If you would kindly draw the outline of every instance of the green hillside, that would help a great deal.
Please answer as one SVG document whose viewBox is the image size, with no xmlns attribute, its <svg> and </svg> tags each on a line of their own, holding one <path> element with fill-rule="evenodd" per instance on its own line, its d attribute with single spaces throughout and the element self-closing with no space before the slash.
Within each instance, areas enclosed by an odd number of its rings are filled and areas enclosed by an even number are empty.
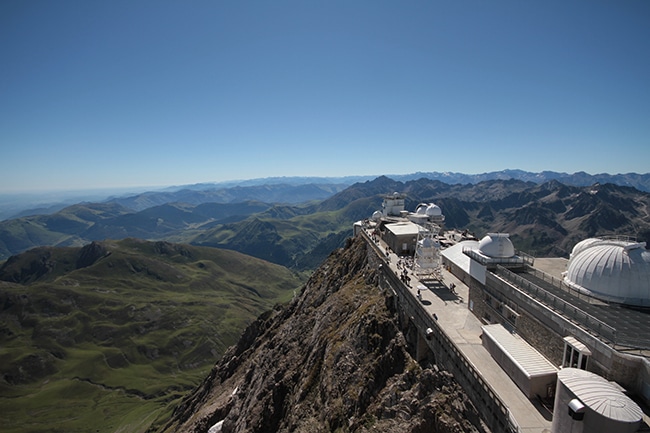
<svg viewBox="0 0 650 433">
<path fill-rule="evenodd" d="M 302 282 L 288 269 L 232 251 L 186 245 L 126 239 L 119 241 L 94 242 L 82 248 L 38 248 L 8 259 L 0 269 L 0 422 L 3 432 L 142 432 L 156 420 L 167 415 L 164 411 L 168 404 L 198 384 L 227 347 L 235 343 L 245 326 L 278 303 L 288 301 Z"/>
<path fill-rule="evenodd" d="M 253 201 L 238 203 L 205 203 L 198 205 L 183 203 L 169 203 L 134 212 L 115 204 L 88 204 L 72 206 L 54 214 L 0 221 L 0 260 L 39 245 L 78 246 L 94 240 L 117 239 L 132 237 L 230 249 L 302 272 L 312 272 L 334 249 L 343 245 L 345 238 L 351 235 L 353 222 L 367 218 L 380 209 L 384 195 L 396 191 L 405 195 L 405 210 L 414 211 L 420 203 L 435 202 L 445 214 L 444 229 L 467 230 L 480 237 L 489 232 L 508 232 L 516 248 L 537 256 L 567 256 L 575 243 L 587 237 L 598 235 L 630 235 L 650 244 L 650 230 L 648 215 L 650 195 L 632 188 L 610 184 L 581 187 L 566 186 L 556 181 L 539 184 L 511 179 L 486 181 L 475 184 L 448 184 L 423 178 L 402 183 L 383 176 L 370 181 L 355 184 L 324 200 L 296 205 L 286 204 L 271 204 Z"/>
</svg>

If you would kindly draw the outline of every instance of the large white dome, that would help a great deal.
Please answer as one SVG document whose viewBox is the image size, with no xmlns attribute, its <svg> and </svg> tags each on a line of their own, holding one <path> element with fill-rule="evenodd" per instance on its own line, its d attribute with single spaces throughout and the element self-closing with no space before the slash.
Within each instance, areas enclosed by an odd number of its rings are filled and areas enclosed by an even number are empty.
<svg viewBox="0 0 650 433">
<path fill-rule="evenodd" d="M 479 243 L 479 251 L 484 255 L 493 258 L 509 258 L 515 256 L 515 249 L 507 233 L 488 233 Z"/>
<path fill-rule="evenodd" d="M 595 244 L 605 242 L 605 240 L 597 238 L 589 238 L 583 240 L 579 242 L 574 246 L 570 255 L 570 257 L 572 257 L 576 255 Z"/>
<path fill-rule="evenodd" d="M 619 240 L 608 240 L 596 239 L 596 241 L 577 244 L 568 265 L 564 281 L 571 287 L 587 294 L 603 300 L 635 306 L 650 307 L 650 253 L 645 248 L 645 244 Z"/>
</svg>

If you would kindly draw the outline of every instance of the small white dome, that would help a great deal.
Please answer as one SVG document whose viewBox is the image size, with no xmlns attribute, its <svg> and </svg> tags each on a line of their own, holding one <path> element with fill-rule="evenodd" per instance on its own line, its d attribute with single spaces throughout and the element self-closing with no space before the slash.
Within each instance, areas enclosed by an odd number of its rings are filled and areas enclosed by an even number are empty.
<svg viewBox="0 0 650 433">
<path fill-rule="evenodd" d="M 381 211 L 375 211 L 372 215 L 372 220 L 376 221 L 380 220 L 383 215 Z"/>
<path fill-rule="evenodd" d="M 428 206 L 426 210 L 426 214 L 429 216 L 438 216 L 442 215 L 442 211 L 440 207 L 432 203 Z"/>
<path fill-rule="evenodd" d="M 434 216 L 438 216 L 442 215 L 442 211 L 440 207 L 432 203 L 420 203 L 417 207 L 415 213 L 418 215 Z"/>
<path fill-rule="evenodd" d="M 645 243 L 611 240 L 600 240 L 580 249 L 573 254 L 568 264 L 565 281 L 568 285 L 582 292 L 603 300 L 629 305 L 640 306 L 650 306 L 650 253 L 645 248 Z"/>
<path fill-rule="evenodd" d="M 514 247 L 509 238 L 509 234 L 505 233 L 488 233 L 479 243 L 479 251 L 486 256 L 493 258 L 509 258 L 515 255 Z"/>
<path fill-rule="evenodd" d="M 425 238 L 419 241 L 419 243 L 420 247 L 425 248 L 439 248 L 441 244 L 437 241 L 431 238 Z"/>
</svg>

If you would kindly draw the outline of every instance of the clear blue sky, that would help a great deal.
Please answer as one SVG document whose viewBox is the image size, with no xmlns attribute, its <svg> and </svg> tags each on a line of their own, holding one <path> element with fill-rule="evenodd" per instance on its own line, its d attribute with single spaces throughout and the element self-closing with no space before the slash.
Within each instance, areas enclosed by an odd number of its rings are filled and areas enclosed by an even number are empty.
<svg viewBox="0 0 650 433">
<path fill-rule="evenodd" d="M 271 1 L 3 0 L 0 4 L 0 191 L 185 184 L 271 176 L 400 174 L 423 171 L 487 172 L 511 168 L 598 173 L 650 172 L 650 0 L 488 1 L 275 0 Z"/>
</svg>

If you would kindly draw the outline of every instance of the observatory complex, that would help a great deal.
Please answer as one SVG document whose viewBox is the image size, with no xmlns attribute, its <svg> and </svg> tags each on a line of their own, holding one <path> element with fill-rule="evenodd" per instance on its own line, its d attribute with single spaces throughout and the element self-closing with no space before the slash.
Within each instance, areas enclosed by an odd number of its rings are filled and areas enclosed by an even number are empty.
<svg viewBox="0 0 650 433">
<path fill-rule="evenodd" d="M 648 417 L 641 408 L 650 406 L 650 254 L 645 244 L 624 237 L 598 237 L 583 240 L 575 245 L 569 258 L 536 258 L 515 249 L 507 233 L 488 233 L 480 240 L 467 233 L 444 229 L 444 216 L 440 207 L 432 203 L 420 203 L 412 213 L 404 209 L 405 197 L 397 192 L 384 197 L 382 208 L 366 220 L 354 224 L 354 235 L 362 234 L 384 253 L 387 266 L 402 273 L 401 283 L 391 277 L 391 289 L 400 303 L 405 295 L 416 290 L 422 314 L 405 306 L 408 321 L 422 327 L 429 323 L 428 316 L 434 315 L 434 325 L 418 331 L 428 339 L 438 327 L 452 343 L 457 330 L 437 319 L 445 312 L 451 319 L 461 313 L 451 313 L 451 308 L 462 308 L 470 314 L 462 326 L 476 330 L 479 343 L 484 349 L 482 358 L 490 358 L 507 376 L 529 404 L 552 413 L 551 419 L 527 430 L 520 427 L 526 411 L 518 414 L 520 424 L 505 421 L 494 428 L 499 431 L 580 432 L 625 432 L 648 431 Z M 490 374 L 478 372 L 489 388 L 498 387 L 499 383 L 490 383 Z M 463 286 L 465 296 L 458 295 L 451 280 Z M 426 290 L 432 302 L 423 303 L 422 290 Z M 467 358 L 476 357 L 475 349 L 462 355 Z M 513 408 L 509 408 L 510 417 L 518 418 Z M 433 352 L 434 361 L 444 355 Z M 470 316 L 476 325 L 467 325 Z M 473 388 L 471 376 L 466 386 Z M 397 268 L 392 267 L 392 260 L 398 261 Z M 475 358 L 471 363 L 478 364 L 481 358 Z"/>
</svg>

